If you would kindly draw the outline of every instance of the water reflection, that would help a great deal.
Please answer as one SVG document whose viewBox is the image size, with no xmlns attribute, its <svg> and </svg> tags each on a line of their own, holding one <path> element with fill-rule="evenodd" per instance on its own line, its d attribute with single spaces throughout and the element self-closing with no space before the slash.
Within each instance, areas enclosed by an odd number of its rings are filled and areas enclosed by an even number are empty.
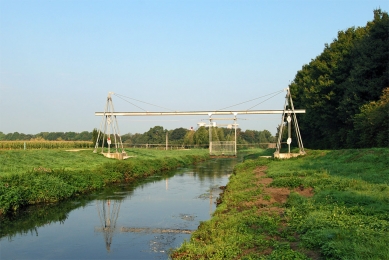
<svg viewBox="0 0 389 260">
<path fill-rule="evenodd" d="M 112 240 L 116 227 L 117 217 L 118 219 L 120 209 L 121 201 L 119 200 L 105 200 L 101 201 L 97 200 L 96 203 L 98 214 L 100 220 L 101 226 L 101 228 L 95 229 L 95 231 L 103 233 L 106 249 L 109 253 L 111 246 Z"/>
<path fill-rule="evenodd" d="M 50 225 L 50 224 L 59 222 L 62 225 L 68 217 L 69 212 L 78 208 L 83 207 L 90 201 L 85 197 L 77 200 L 70 200 L 56 204 L 45 204 L 28 207 L 27 209 L 21 211 L 17 214 L 7 214 L 0 217 L 0 238 L 6 237 L 11 241 L 16 235 L 26 235 L 30 234 L 34 236 L 39 236 L 38 228 Z"/>
<path fill-rule="evenodd" d="M 1 258 L 11 258 L 82 259 L 121 259 L 125 258 L 140 259 L 166 259 L 169 248 L 176 247 L 180 245 L 184 239 L 189 239 L 191 232 L 197 229 L 200 221 L 208 220 L 215 208 L 215 204 L 219 195 L 222 191 L 219 186 L 226 185 L 228 178 L 237 160 L 224 159 L 203 162 L 188 168 L 183 168 L 158 176 L 151 176 L 145 180 L 130 184 L 123 183 L 105 188 L 87 196 L 82 196 L 56 204 L 46 205 L 39 205 L 28 208 L 18 214 L 0 217 L 0 236 Z M 37 244 L 44 245 L 45 250 L 38 250 Z"/>
</svg>

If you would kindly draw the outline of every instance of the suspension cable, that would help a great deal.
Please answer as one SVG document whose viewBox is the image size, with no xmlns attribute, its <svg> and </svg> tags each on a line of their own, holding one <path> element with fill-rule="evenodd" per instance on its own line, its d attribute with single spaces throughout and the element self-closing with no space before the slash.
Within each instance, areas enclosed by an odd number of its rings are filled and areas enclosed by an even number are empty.
<svg viewBox="0 0 389 260">
<path fill-rule="evenodd" d="M 276 95 L 277 95 L 283 92 L 285 90 L 283 89 L 281 90 L 280 90 L 276 92 L 275 92 L 262 96 L 246 101 L 233 105 L 223 108 L 216 110 L 217 111 L 222 110 L 236 106 L 243 104 L 259 99 L 273 94 L 276 93 Z M 269 98 L 269 99 L 275 96 L 275 95 Z M 260 103 L 254 106 L 254 107 L 260 104 Z M 264 102 L 263 100 L 262 104 Z"/>
<path fill-rule="evenodd" d="M 284 91 L 283 89 L 282 91 L 280 91 L 274 95 L 267 99 L 266 99 L 263 101 L 247 109 L 248 110 L 249 110 L 259 105 L 260 104 L 261 104 L 270 99 L 278 95 Z"/>
<path fill-rule="evenodd" d="M 132 103 L 127 100 L 125 100 L 125 99 L 121 97 L 116 94 L 114 94 L 114 95 L 128 103 L 129 103 L 134 106 L 146 112 L 148 112 L 146 110 Z"/>
<path fill-rule="evenodd" d="M 114 94 L 114 95 L 124 100 L 124 98 L 126 98 L 139 102 L 153 106 L 161 108 L 174 112 L 176 110 L 173 110 L 160 106 L 149 103 L 135 99 L 122 95 L 115 93 Z M 125 100 L 127 102 L 131 104 L 130 102 Z M 142 110 L 147 111 L 145 110 L 141 108 Z M 132 104 L 135 106 L 137 105 Z M 139 108 L 141 107 L 136 106 Z"/>
</svg>

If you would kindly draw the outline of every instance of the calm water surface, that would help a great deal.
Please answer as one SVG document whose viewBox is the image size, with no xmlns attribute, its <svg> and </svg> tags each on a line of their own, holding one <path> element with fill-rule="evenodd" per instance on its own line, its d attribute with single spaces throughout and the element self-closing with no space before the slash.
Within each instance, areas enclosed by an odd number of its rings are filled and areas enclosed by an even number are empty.
<svg viewBox="0 0 389 260">
<path fill-rule="evenodd" d="M 154 176 L 140 183 L 128 185 L 124 184 L 113 186 L 84 198 L 65 202 L 55 205 L 47 205 L 36 207 L 31 207 L 16 217 L 1 219 L 0 232 L 0 259 L 167 259 L 169 249 L 180 246 L 183 241 L 190 238 L 190 234 L 184 233 L 188 230 L 196 230 L 200 221 L 208 220 L 216 207 L 215 200 L 221 191 L 218 187 L 226 185 L 233 168 L 239 159 L 215 159 L 187 168 L 182 168 L 163 176 Z"/>
</svg>

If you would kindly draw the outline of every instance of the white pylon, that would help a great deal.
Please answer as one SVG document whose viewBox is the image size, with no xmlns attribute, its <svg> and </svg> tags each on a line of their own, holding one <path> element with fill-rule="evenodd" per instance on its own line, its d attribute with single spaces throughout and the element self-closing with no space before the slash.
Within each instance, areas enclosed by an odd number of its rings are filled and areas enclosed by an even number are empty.
<svg viewBox="0 0 389 260">
<path fill-rule="evenodd" d="M 113 92 L 109 92 L 108 94 L 103 117 L 101 122 L 99 131 L 95 146 L 94 153 L 97 153 L 99 149 L 99 144 L 101 139 L 101 153 L 110 158 L 124 159 L 127 155 L 124 149 L 121 137 L 117 120 L 116 115 L 114 115 L 114 108 L 112 100 L 112 96 Z M 111 154 L 111 146 L 112 142 L 115 152 Z M 104 146 L 107 142 L 107 153 L 104 152 Z M 112 134 L 113 139 L 114 140 L 110 139 Z M 120 152 L 117 150 L 121 150 Z"/>
<path fill-rule="evenodd" d="M 289 87 L 285 89 L 287 92 L 285 99 L 284 109 L 282 114 L 281 123 L 279 127 L 277 144 L 275 154 L 274 152 L 274 157 L 279 158 L 291 158 L 290 145 L 292 141 L 291 135 L 291 131 L 292 121 L 293 121 L 297 139 L 297 141 L 299 148 L 299 154 L 297 155 L 301 155 L 305 154 L 305 153 L 301 136 L 294 107 Z M 282 136 L 285 123 L 284 120 L 286 119 L 287 120 L 288 130 L 288 137 L 286 141 L 288 145 L 288 152 L 286 156 L 280 156 L 281 145 L 282 141 Z"/>
</svg>

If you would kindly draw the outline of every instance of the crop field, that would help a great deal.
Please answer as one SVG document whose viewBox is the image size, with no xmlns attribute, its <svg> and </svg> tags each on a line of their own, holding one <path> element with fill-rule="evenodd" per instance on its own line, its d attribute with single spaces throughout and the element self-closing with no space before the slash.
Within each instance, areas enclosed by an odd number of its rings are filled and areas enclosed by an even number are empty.
<svg viewBox="0 0 389 260">
<path fill-rule="evenodd" d="M 318 151 L 309 150 L 307 156 L 286 160 L 279 160 L 260 158 L 247 160 L 241 164 L 237 165 L 226 189 L 219 199 L 220 203 L 211 220 L 202 223 L 197 231 L 193 233 L 189 241 L 185 241 L 181 247 L 171 252 L 172 259 L 389 259 L 389 185 L 389 148 L 384 148 L 373 149 Z"/>
<path fill-rule="evenodd" d="M 0 141 L 0 150 L 6 149 L 10 150 L 11 149 L 59 149 L 63 148 L 68 149 L 77 149 L 92 148 L 94 147 L 93 142 L 87 141 Z"/>
</svg>

